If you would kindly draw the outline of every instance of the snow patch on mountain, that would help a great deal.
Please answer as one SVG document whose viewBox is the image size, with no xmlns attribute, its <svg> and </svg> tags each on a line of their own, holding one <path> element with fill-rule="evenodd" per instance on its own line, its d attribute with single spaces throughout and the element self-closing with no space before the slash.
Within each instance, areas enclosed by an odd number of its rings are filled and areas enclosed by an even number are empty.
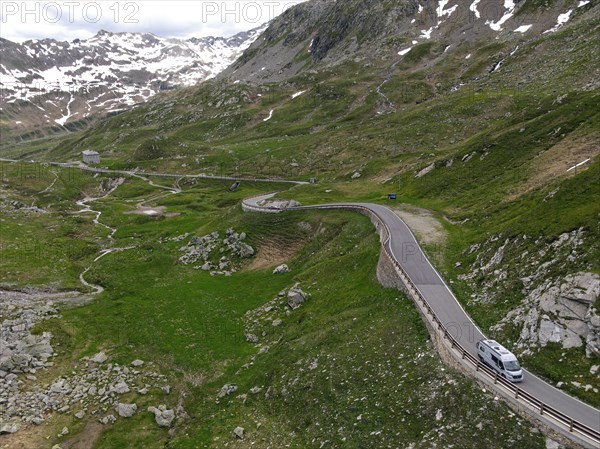
<svg viewBox="0 0 600 449">
<path fill-rule="evenodd" d="M 514 30 L 516 32 L 525 33 L 533 26 L 531 25 L 523 25 Z"/>
<path fill-rule="evenodd" d="M 569 21 L 573 10 L 570 10 L 563 14 L 560 14 L 557 19 L 557 24 L 552 28 L 548 30 L 544 31 L 544 34 L 558 31 L 561 27 Z"/>
<path fill-rule="evenodd" d="M 478 19 L 480 19 L 481 15 L 477 7 L 481 0 L 474 0 L 472 4 L 470 5 L 469 10 L 474 13 L 475 17 Z"/>
<path fill-rule="evenodd" d="M 449 2 L 451 0 L 440 0 L 436 11 L 439 18 L 446 16 L 450 17 L 456 10 L 458 8 L 458 4 L 453 6 L 448 9 L 444 9 Z"/>
<path fill-rule="evenodd" d="M 505 12 L 502 18 L 497 22 L 486 21 L 486 25 L 489 25 L 492 30 L 497 31 L 502 31 L 502 25 L 511 18 L 513 17 L 515 10 L 516 4 L 515 6 L 514 0 L 505 0 L 504 3 Z"/>
<path fill-rule="evenodd" d="M 306 92 L 306 90 L 301 90 L 303 91 L 300 91 L 296 93 L 295 93 L 290 97 L 293 99 L 294 99 Z"/>
</svg>

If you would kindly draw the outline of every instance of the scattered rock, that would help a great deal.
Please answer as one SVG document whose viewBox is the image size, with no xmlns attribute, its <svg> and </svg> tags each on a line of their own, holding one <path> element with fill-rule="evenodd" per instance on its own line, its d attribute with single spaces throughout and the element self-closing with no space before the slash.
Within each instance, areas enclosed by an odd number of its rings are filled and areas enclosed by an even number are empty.
<svg viewBox="0 0 600 449">
<path fill-rule="evenodd" d="M 278 327 L 282 324 L 282 320 L 281 319 L 277 319 L 273 321 L 272 324 L 273 327 Z"/>
<path fill-rule="evenodd" d="M 520 336 L 514 348 L 522 354 L 530 353 L 550 343 L 559 343 L 564 349 L 585 347 L 587 357 L 600 356 L 600 316 L 594 305 L 600 293 L 600 275 L 587 271 L 595 247 L 592 234 L 583 227 L 560 235 L 552 240 L 524 235 L 509 237 L 501 234 L 492 236 L 484 241 L 471 246 L 464 254 L 477 256 L 468 271 L 458 278 L 467 282 L 473 290 L 472 301 L 484 304 L 495 304 L 504 300 L 508 289 L 514 289 L 513 280 L 521 280 L 524 299 L 521 304 L 512 310 L 499 322 L 491 328 L 492 332 L 502 334 L 504 327 L 517 325 L 520 329 Z M 564 276 L 556 273 L 570 273 Z"/>
<path fill-rule="evenodd" d="M 285 264 L 281 264 L 283 265 L 280 265 L 273 270 L 273 274 L 282 274 L 287 273 L 290 271 L 289 267 Z"/>
<path fill-rule="evenodd" d="M 428 166 L 420 171 L 420 172 L 416 174 L 415 178 L 420 178 L 424 176 L 429 173 L 435 169 L 435 163 L 433 163 Z"/>
<path fill-rule="evenodd" d="M 90 359 L 92 362 L 100 364 L 105 362 L 108 358 L 106 354 L 104 352 L 100 352 L 96 354 Z"/>
<path fill-rule="evenodd" d="M 259 342 L 259 338 L 255 335 L 250 333 L 248 333 L 244 335 L 247 342 L 255 344 Z"/>
<path fill-rule="evenodd" d="M 244 435 L 245 429 L 241 427 L 236 427 L 233 432 L 236 437 L 242 440 L 244 439 Z"/>
<path fill-rule="evenodd" d="M 135 360 L 130 364 L 135 367 L 139 367 L 144 365 L 144 361 L 140 360 Z"/>
<path fill-rule="evenodd" d="M 116 422 L 116 418 L 114 415 L 110 414 L 101 419 L 100 422 L 105 425 L 112 424 L 113 424 Z"/>
<path fill-rule="evenodd" d="M 218 395 L 219 398 L 226 397 L 224 396 L 229 396 L 234 393 L 238 391 L 238 390 L 237 386 L 229 384 L 225 384 L 221 389 Z"/>
<path fill-rule="evenodd" d="M 128 386 L 125 382 L 119 382 L 111 388 L 111 392 L 113 392 L 119 394 L 124 394 L 129 392 L 130 390 Z"/>
</svg>

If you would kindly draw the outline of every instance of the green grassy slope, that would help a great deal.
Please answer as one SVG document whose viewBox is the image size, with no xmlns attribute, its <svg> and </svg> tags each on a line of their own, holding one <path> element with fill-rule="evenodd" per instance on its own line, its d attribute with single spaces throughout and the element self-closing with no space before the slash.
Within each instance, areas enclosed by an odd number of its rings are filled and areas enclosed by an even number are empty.
<svg viewBox="0 0 600 449">
<path fill-rule="evenodd" d="M 130 393 L 126 400 L 138 403 L 140 410 L 133 419 L 122 419 L 96 433 L 69 414 L 49 419 L 45 429 L 70 427 L 70 438 L 88 438 L 88 447 L 104 448 L 135 447 L 253 447 L 312 447 L 326 441 L 339 447 L 416 445 L 435 444 L 479 448 L 483 428 L 485 445 L 493 448 L 498 440 L 523 447 L 542 448 L 545 440 L 501 402 L 493 401 L 468 379 L 441 364 L 432 347 L 425 327 L 411 301 L 398 291 L 380 288 L 374 276 L 380 245 L 368 218 L 345 212 L 302 212 L 273 216 L 242 213 L 239 199 L 275 186 L 245 185 L 236 193 L 227 192 L 228 183 L 207 182 L 185 185 L 181 194 L 163 196 L 144 204 L 152 208 L 165 207 L 168 215 L 156 217 L 130 214 L 137 204 L 162 192 L 139 179 L 129 179 L 110 196 L 93 204 L 94 209 L 103 211 L 101 222 L 117 228 L 114 247 L 137 246 L 129 251 L 111 254 L 93 263 L 92 249 L 85 260 L 93 266 L 86 279 L 105 288 L 105 292 L 85 307 L 62 309 L 61 318 L 42 322 L 36 332 L 52 332 L 59 351 L 54 368 L 39 375 L 46 379 L 69 373 L 77 359 L 105 350 L 111 362 L 126 365 L 139 357 L 166 375 L 172 391 L 169 395 L 155 388 L 145 396 Z M 165 240 L 187 232 L 197 236 L 231 227 L 245 232 L 264 264 L 255 269 L 255 260 L 246 261 L 245 269 L 230 277 L 214 276 L 178 263 L 182 243 Z M 49 220 L 72 220 L 68 203 L 80 197 L 79 188 L 91 194 L 104 179 L 90 176 L 64 177 L 58 172 L 60 180 L 49 193 L 37 196 L 38 180 L 5 182 L 4 189 L 47 208 Z M 180 401 L 189 417 L 179 416 L 172 434 L 156 426 L 145 407 L 162 403 L 174 408 Z M 268 312 L 262 307 L 297 282 L 311 295 L 301 308 L 291 311 L 279 299 Z M 15 273 L 7 278 L 31 286 L 46 283 L 44 260 L 29 260 L 31 269 L 26 279 Z M 283 275 L 272 275 L 274 253 L 289 246 L 295 249 L 285 258 L 293 271 Z M 82 226 L 93 251 L 107 243 L 103 227 Z M 61 287 L 74 288 L 82 264 L 73 263 L 73 269 L 63 274 Z M 217 392 L 226 383 L 237 385 L 237 394 L 217 400 Z M 42 443 L 38 434 L 22 430 L 21 437 L 34 446 Z M 246 439 L 237 441 L 232 432 L 237 425 L 246 428 Z M 16 213 L 12 219 L 20 229 L 30 218 Z M 257 345 L 246 342 L 243 335 L 250 331 L 260 337 Z M 31 236 L 46 240 L 45 230 L 26 228 Z M 67 249 L 69 242 L 58 239 L 52 244 Z M 456 400 L 464 404 L 460 415 L 455 413 Z M 43 444 L 60 442 L 59 438 L 44 439 Z M 12 253 L 6 255 L 9 265 L 16 262 Z M 283 320 L 279 327 L 272 326 L 275 319 Z M 249 392 L 254 386 L 263 389 L 257 393 Z"/>
</svg>

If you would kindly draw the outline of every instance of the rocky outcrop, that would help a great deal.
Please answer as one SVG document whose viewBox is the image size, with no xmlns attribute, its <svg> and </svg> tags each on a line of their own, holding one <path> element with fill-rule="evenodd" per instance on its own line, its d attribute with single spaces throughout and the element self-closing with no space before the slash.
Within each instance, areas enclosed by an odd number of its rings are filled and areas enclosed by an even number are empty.
<svg viewBox="0 0 600 449">
<path fill-rule="evenodd" d="M 431 172 L 435 169 L 435 163 L 433 163 L 431 164 L 420 171 L 414 176 L 417 178 L 421 178 Z"/>
<path fill-rule="evenodd" d="M 15 212 L 24 213 L 41 214 L 45 214 L 49 212 L 44 209 L 31 205 L 27 205 L 17 200 L 0 199 L 0 211 L 13 213 Z"/>
<path fill-rule="evenodd" d="M 509 313 L 493 330 L 498 330 L 509 323 L 518 324 L 522 329 L 517 345 L 518 348 L 545 347 L 549 342 L 561 343 L 565 349 L 579 347 L 586 345 L 588 356 L 598 351 L 598 330 L 594 324 L 599 318 L 593 305 L 600 292 L 600 276 L 592 273 L 577 273 L 552 281 L 547 281 L 529 293 L 523 304 Z"/>
<path fill-rule="evenodd" d="M 209 272 L 212 275 L 222 275 L 229 276 L 238 271 L 242 260 L 250 258 L 254 256 L 255 252 L 254 248 L 243 241 L 247 238 L 246 232 L 238 233 L 232 228 L 229 228 L 225 234 L 225 238 L 221 239 L 220 234 L 216 232 L 200 237 L 192 237 L 187 245 L 180 248 L 180 251 L 185 253 L 178 259 L 180 263 L 186 265 L 202 262 L 194 268 Z"/>
<path fill-rule="evenodd" d="M 588 329 L 586 340 L 586 353 L 587 357 L 591 357 L 594 355 L 600 358 L 600 315 L 599 311 L 595 308 L 591 308 L 586 315 L 586 321 Z"/>
<path fill-rule="evenodd" d="M 596 244 L 591 234 L 582 228 L 561 235 L 551 241 L 544 241 L 540 238 L 534 240 L 525 235 L 515 238 L 509 238 L 498 235 L 472 247 L 464 253 L 465 259 L 477 255 L 468 272 L 460 275 L 459 279 L 466 282 L 473 290 L 471 302 L 494 303 L 503 301 L 506 295 L 514 295 L 517 281 L 521 288 L 522 302 L 491 328 L 492 332 L 501 332 L 508 326 L 516 326 L 521 330 L 516 345 L 522 352 L 534 351 L 551 343 L 560 343 L 564 349 L 585 347 L 588 358 L 599 352 L 598 317 L 595 304 L 600 292 L 600 276 L 584 269 L 593 268 L 586 263 L 594 253 Z M 512 286 L 513 291 L 506 290 Z"/>
</svg>

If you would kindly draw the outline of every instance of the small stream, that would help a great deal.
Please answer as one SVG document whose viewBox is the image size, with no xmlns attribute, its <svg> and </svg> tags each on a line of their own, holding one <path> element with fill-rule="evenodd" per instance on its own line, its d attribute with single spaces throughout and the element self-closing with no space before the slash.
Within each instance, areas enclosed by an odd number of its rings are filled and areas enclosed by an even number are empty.
<svg viewBox="0 0 600 449">
<path fill-rule="evenodd" d="M 75 213 L 79 214 L 86 213 L 91 213 L 95 215 L 93 222 L 95 224 L 103 227 L 109 231 L 108 240 L 112 243 L 114 240 L 114 236 L 118 229 L 105 224 L 100 221 L 102 215 L 102 211 L 93 210 L 90 203 L 106 198 L 112 194 L 124 181 L 123 178 L 104 195 L 99 197 L 90 197 L 86 195 L 86 197 L 76 202 L 76 204 L 83 208 Z M 96 295 L 102 293 L 105 289 L 101 286 L 92 284 L 85 280 L 85 275 L 91 270 L 92 264 L 79 275 L 80 282 L 85 286 L 95 290 L 92 294 Z M 94 259 L 93 263 L 94 263 L 106 255 L 118 251 L 123 251 L 126 249 L 132 249 L 133 247 L 128 248 L 109 248 L 101 250 L 100 255 Z"/>
<path fill-rule="evenodd" d="M 384 100 L 386 107 L 388 107 L 394 111 L 396 110 L 396 106 L 381 90 L 386 83 L 390 81 L 394 73 L 396 68 L 399 64 L 404 58 L 402 57 L 397 61 L 392 64 L 388 73 L 382 82 L 382 83 L 377 86 L 376 91 Z"/>
<path fill-rule="evenodd" d="M 114 237 L 118 229 L 110 226 L 100 221 L 102 215 L 102 211 L 94 210 L 90 203 L 104 199 L 110 196 L 125 180 L 121 177 L 118 182 L 105 194 L 99 197 L 93 197 L 87 196 L 75 203 L 83 209 L 76 212 L 78 214 L 87 213 L 91 213 L 95 215 L 93 223 L 109 230 L 108 241 L 109 239 L 109 247 L 102 249 L 97 257 L 93 260 L 92 264 L 83 271 L 79 277 L 81 283 L 85 286 L 94 290 L 92 294 L 97 295 L 105 291 L 102 286 L 90 283 L 85 279 L 85 275 L 90 271 L 94 263 L 108 255 L 117 252 L 121 252 L 136 248 L 136 246 L 132 246 L 120 248 L 115 248 L 111 247 L 114 241 Z M 140 206 L 150 201 L 153 201 L 168 195 L 173 195 L 181 193 L 182 189 L 179 185 L 179 180 L 176 181 L 175 186 L 169 187 L 158 185 L 153 182 L 149 179 L 139 175 L 131 174 L 134 176 L 148 182 L 151 186 L 168 191 L 161 194 L 154 195 L 147 199 L 143 199 L 137 204 Z"/>
</svg>

